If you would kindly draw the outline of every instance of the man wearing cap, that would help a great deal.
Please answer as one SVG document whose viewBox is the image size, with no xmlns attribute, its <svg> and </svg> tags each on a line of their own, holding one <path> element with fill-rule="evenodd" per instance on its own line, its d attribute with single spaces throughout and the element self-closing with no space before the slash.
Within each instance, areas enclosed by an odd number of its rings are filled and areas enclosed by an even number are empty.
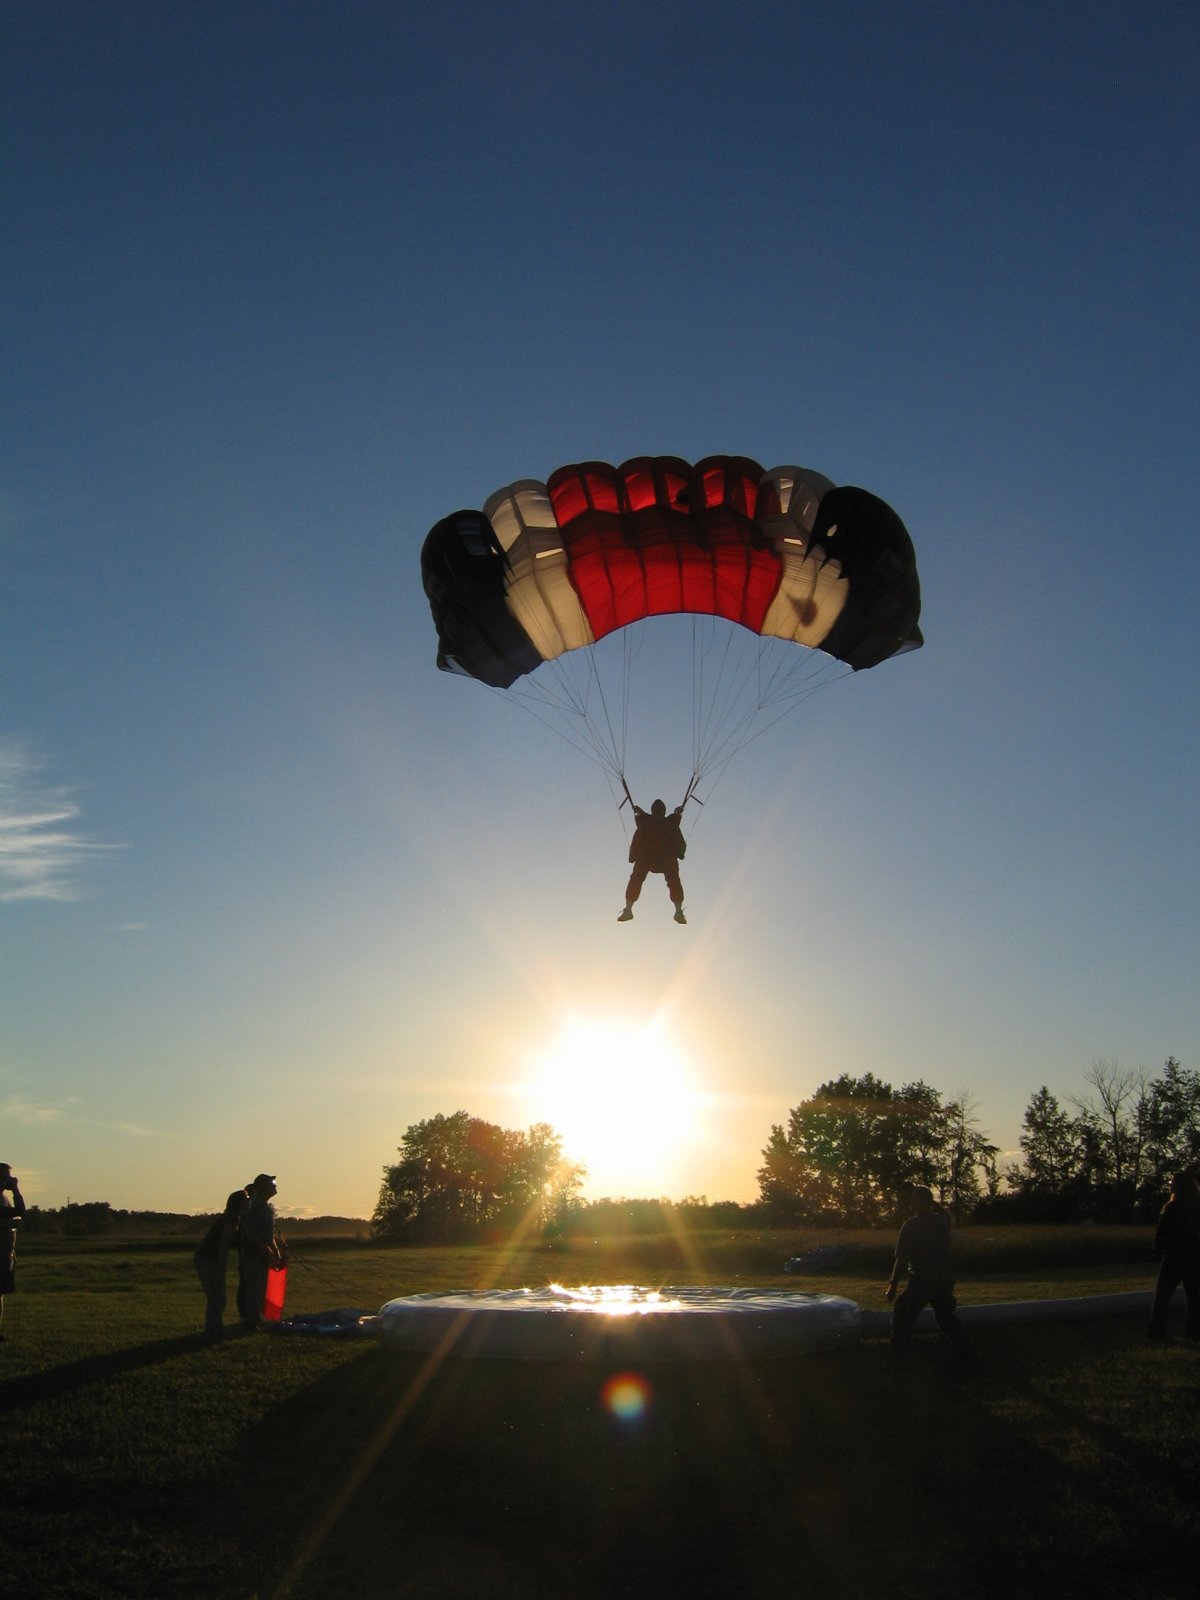
<svg viewBox="0 0 1200 1600">
<path fill-rule="evenodd" d="M 916 1185 L 907 1192 L 914 1212 L 900 1228 L 891 1277 L 885 1292 L 888 1302 L 893 1302 L 891 1352 L 893 1359 L 900 1359 L 907 1350 L 915 1321 L 926 1305 L 931 1306 L 939 1329 L 949 1338 L 959 1354 L 967 1358 L 971 1353 L 967 1332 L 956 1315 L 950 1217 L 936 1202 L 929 1187 Z M 907 1273 L 908 1282 L 897 1299 L 898 1280 Z"/>
<path fill-rule="evenodd" d="M 271 1201 L 277 1190 L 274 1176 L 260 1172 L 249 1187 L 250 1199 L 240 1224 L 239 1309 L 245 1326 L 253 1332 L 261 1325 L 270 1267 L 281 1261 L 275 1237 L 275 1212 Z"/>
</svg>

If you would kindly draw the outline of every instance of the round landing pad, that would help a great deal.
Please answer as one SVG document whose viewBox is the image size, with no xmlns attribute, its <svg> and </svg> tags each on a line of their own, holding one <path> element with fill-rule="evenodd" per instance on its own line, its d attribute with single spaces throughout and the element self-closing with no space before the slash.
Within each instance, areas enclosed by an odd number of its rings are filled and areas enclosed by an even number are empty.
<svg viewBox="0 0 1200 1600">
<path fill-rule="evenodd" d="M 748 1288 L 667 1286 L 653 1289 L 633 1285 L 565 1287 L 554 1285 L 540 1289 L 429 1293 L 396 1298 L 383 1306 L 372 1330 L 384 1346 L 395 1350 L 510 1360 L 600 1360 L 624 1363 L 658 1360 L 735 1360 L 790 1356 L 858 1342 L 862 1332 L 861 1309 L 849 1299 L 824 1294 Z"/>
</svg>

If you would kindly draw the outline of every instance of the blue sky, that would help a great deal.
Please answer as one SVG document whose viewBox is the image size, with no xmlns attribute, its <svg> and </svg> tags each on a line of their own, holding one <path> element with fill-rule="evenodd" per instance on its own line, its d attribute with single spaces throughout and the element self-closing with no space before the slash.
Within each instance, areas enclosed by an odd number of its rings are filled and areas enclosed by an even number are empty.
<svg viewBox="0 0 1200 1600">
<path fill-rule="evenodd" d="M 283 1208 L 363 1215 L 408 1124 L 459 1107 L 515 1128 L 548 1114 L 591 1170 L 590 1192 L 750 1197 L 771 1123 L 842 1070 L 971 1093 L 993 1138 L 1012 1149 L 1025 1103 L 1042 1082 L 1069 1098 L 1097 1058 L 1155 1072 L 1169 1053 L 1200 1065 L 1196 545 L 1200 17 L 1192 3 L 814 4 L 30 4 L 5 7 L 4 437 L 0 497 L 0 1147 L 34 1200 L 205 1211 L 258 1169 L 277 1172 Z M 690 923 L 680 930 L 653 879 L 632 924 L 619 927 L 626 829 L 597 771 L 499 695 L 438 672 L 417 557 L 430 524 L 507 483 L 576 460 L 719 452 L 805 465 L 888 499 L 912 532 L 923 582 L 925 649 L 835 685 L 741 755 L 693 823 L 685 872 Z M 672 793 L 684 693 L 672 647 L 651 641 L 637 794 Z"/>
</svg>

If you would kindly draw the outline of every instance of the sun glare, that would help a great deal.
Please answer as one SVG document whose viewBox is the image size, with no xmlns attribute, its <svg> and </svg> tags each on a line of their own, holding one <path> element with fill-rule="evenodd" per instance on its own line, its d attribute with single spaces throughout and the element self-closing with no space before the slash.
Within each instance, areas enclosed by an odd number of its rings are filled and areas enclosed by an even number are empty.
<svg viewBox="0 0 1200 1600">
<path fill-rule="evenodd" d="M 637 1024 L 577 1016 L 565 1024 L 557 1040 L 534 1061 L 528 1092 L 532 1119 L 549 1122 L 562 1135 L 565 1156 L 588 1167 L 587 1191 L 592 1195 L 654 1196 L 673 1192 L 678 1162 L 698 1132 L 700 1097 L 688 1065 L 662 1022 Z"/>
</svg>

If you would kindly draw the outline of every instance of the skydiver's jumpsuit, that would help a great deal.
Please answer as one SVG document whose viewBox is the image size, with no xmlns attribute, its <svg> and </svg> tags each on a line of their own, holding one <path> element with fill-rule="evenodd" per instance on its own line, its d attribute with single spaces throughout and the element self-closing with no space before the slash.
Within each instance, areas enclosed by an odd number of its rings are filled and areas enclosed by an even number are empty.
<svg viewBox="0 0 1200 1600">
<path fill-rule="evenodd" d="M 684 894 L 677 863 L 685 855 L 686 845 L 681 831 L 679 810 L 658 818 L 635 806 L 637 822 L 629 850 L 629 861 L 634 865 L 626 890 L 626 904 L 631 907 L 638 899 L 646 877 L 650 872 L 663 874 L 672 901 L 678 910 L 683 906 Z"/>
</svg>

